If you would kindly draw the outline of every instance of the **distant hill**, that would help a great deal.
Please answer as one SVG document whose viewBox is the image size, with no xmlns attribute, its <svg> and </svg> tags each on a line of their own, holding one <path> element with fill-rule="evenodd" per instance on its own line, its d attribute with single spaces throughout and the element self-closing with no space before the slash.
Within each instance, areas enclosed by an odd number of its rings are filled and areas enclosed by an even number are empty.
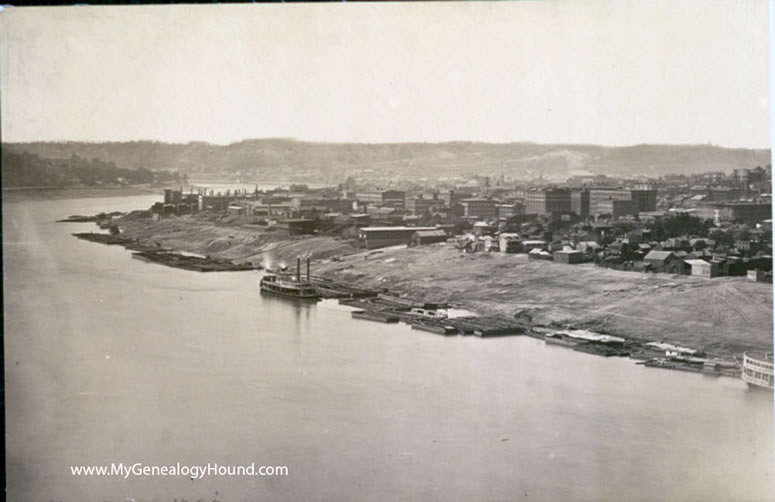
<svg viewBox="0 0 775 502">
<path fill-rule="evenodd" d="M 2 149 L 2 188 L 61 187 L 84 186 L 110 186 L 144 184 L 164 182 L 180 182 L 181 178 L 178 173 L 171 173 L 167 171 L 152 171 L 144 168 L 130 169 L 117 167 L 115 163 L 92 158 L 87 159 L 74 154 L 67 158 L 45 158 L 31 152 L 14 152 L 7 148 Z"/>
<path fill-rule="evenodd" d="M 161 170 L 178 170 L 192 177 L 214 177 L 234 179 L 301 179 L 325 181 L 341 181 L 346 175 L 369 172 L 376 176 L 426 177 L 431 178 L 461 175 L 501 175 L 528 178 L 566 179 L 569 175 L 594 173 L 615 176 L 657 176 L 674 173 L 728 172 L 736 168 L 749 168 L 770 163 L 770 150 L 731 149 L 709 145 L 641 145 L 622 147 L 524 143 L 496 144 L 469 142 L 376 144 L 341 143 L 335 144 L 306 142 L 289 139 L 254 139 L 222 146 L 200 142 L 177 144 L 148 141 L 94 143 L 64 142 L 6 143 L 2 147 L 14 153 L 28 152 L 46 158 L 69 158 L 73 155 L 114 163 L 118 168 Z"/>
</svg>

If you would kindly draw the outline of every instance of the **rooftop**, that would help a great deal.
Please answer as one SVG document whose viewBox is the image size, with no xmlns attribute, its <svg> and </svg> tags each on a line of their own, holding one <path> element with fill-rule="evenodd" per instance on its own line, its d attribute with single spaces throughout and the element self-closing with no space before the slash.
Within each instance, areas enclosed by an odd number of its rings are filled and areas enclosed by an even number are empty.
<svg viewBox="0 0 775 502">
<path fill-rule="evenodd" d="M 385 226 L 381 227 L 366 227 L 359 229 L 364 232 L 387 231 L 432 231 L 438 229 L 435 227 L 417 227 L 395 226 Z"/>
<path fill-rule="evenodd" d="M 646 260 L 652 259 L 659 260 L 664 260 L 671 256 L 676 256 L 672 251 L 662 251 L 652 250 L 643 258 Z"/>
</svg>

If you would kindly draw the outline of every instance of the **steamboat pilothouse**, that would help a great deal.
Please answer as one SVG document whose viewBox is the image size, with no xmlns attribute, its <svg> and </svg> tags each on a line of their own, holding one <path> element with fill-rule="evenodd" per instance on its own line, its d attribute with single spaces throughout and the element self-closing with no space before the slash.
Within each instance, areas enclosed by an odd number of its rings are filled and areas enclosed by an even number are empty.
<svg viewBox="0 0 775 502">
<path fill-rule="evenodd" d="M 302 279 L 301 274 L 301 258 L 297 258 L 297 266 L 295 275 L 270 272 L 266 273 L 260 280 L 260 289 L 262 293 L 268 293 L 293 298 L 307 300 L 316 300 L 320 299 L 320 295 L 314 286 L 310 283 L 310 262 L 308 257 L 306 261 L 306 279 Z"/>
</svg>

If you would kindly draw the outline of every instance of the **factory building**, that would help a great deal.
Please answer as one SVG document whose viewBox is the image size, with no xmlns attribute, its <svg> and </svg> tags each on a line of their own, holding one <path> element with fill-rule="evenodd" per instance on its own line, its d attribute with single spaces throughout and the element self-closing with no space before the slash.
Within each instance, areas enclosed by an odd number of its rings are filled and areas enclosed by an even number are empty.
<svg viewBox="0 0 775 502">
<path fill-rule="evenodd" d="M 464 209 L 464 214 L 462 215 L 466 218 L 495 218 L 498 216 L 497 201 L 490 199 L 483 199 L 471 198 L 462 200 L 461 203 Z"/>
<path fill-rule="evenodd" d="M 571 193 L 568 189 L 554 188 L 552 189 L 533 190 L 526 193 L 525 214 L 549 215 L 553 213 L 560 214 L 566 214 L 571 212 Z"/>
<path fill-rule="evenodd" d="M 698 203 L 695 214 L 699 217 L 705 219 L 711 219 L 718 223 L 725 222 L 736 222 L 753 224 L 763 220 L 771 218 L 771 202 L 745 201 L 728 201 L 726 202 L 702 202 Z"/>
<path fill-rule="evenodd" d="M 613 218 L 620 218 L 628 216 L 637 217 L 638 215 L 638 205 L 636 201 L 632 200 L 622 200 L 611 199 L 607 200 L 598 201 L 596 208 L 596 214 L 609 216 Z"/>
<path fill-rule="evenodd" d="M 409 244 L 413 233 L 423 231 L 436 231 L 437 227 L 419 227 L 390 226 L 386 227 L 364 227 L 359 229 L 359 237 L 361 246 L 370 249 L 374 249 L 396 245 Z"/>
<path fill-rule="evenodd" d="M 590 193 L 588 189 L 582 190 L 573 190 L 571 193 L 571 212 L 582 218 L 587 218 L 590 214 Z"/>
</svg>

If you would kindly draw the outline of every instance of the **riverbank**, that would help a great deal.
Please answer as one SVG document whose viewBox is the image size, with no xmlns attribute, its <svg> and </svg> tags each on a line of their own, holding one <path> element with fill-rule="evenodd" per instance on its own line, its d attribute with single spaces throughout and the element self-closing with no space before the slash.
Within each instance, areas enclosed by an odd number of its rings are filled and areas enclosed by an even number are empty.
<svg viewBox="0 0 775 502">
<path fill-rule="evenodd" d="M 238 218 L 192 216 L 153 221 L 146 213 L 136 212 L 118 220 L 122 235 L 145 244 L 269 267 L 284 263 L 291 264 L 299 254 L 313 259 L 313 274 L 364 289 L 386 290 L 425 302 L 449 303 L 482 315 L 516 316 L 534 326 L 584 329 L 641 341 L 665 341 L 730 359 L 748 350 L 772 351 L 772 288 L 771 284 L 750 282 L 741 277 L 704 278 L 619 271 L 601 268 L 590 264 L 570 265 L 528 260 L 525 254 L 485 253 L 463 254 L 448 243 L 409 248 L 399 247 L 368 251 L 357 248 L 352 241 L 329 236 L 283 237 Z"/>
<path fill-rule="evenodd" d="M 636 340 L 666 341 L 729 357 L 747 350 L 772 350 L 772 286 L 736 277 L 717 278 L 712 280 L 694 277 L 617 271 L 598 267 L 592 264 L 570 265 L 528 260 L 526 255 L 497 253 L 463 254 L 450 245 L 440 244 L 414 248 L 392 248 L 375 255 L 345 257 L 341 262 L 323 263 L 316 267 L 318 273 L 357 283 L 365 287 L 385 287 L 398 294 L 422 295 L 427 301 L 455 303 L 480 313 L 519 316 L 530 319 L 534 325 L 580 328 Z"/>
</svg>

